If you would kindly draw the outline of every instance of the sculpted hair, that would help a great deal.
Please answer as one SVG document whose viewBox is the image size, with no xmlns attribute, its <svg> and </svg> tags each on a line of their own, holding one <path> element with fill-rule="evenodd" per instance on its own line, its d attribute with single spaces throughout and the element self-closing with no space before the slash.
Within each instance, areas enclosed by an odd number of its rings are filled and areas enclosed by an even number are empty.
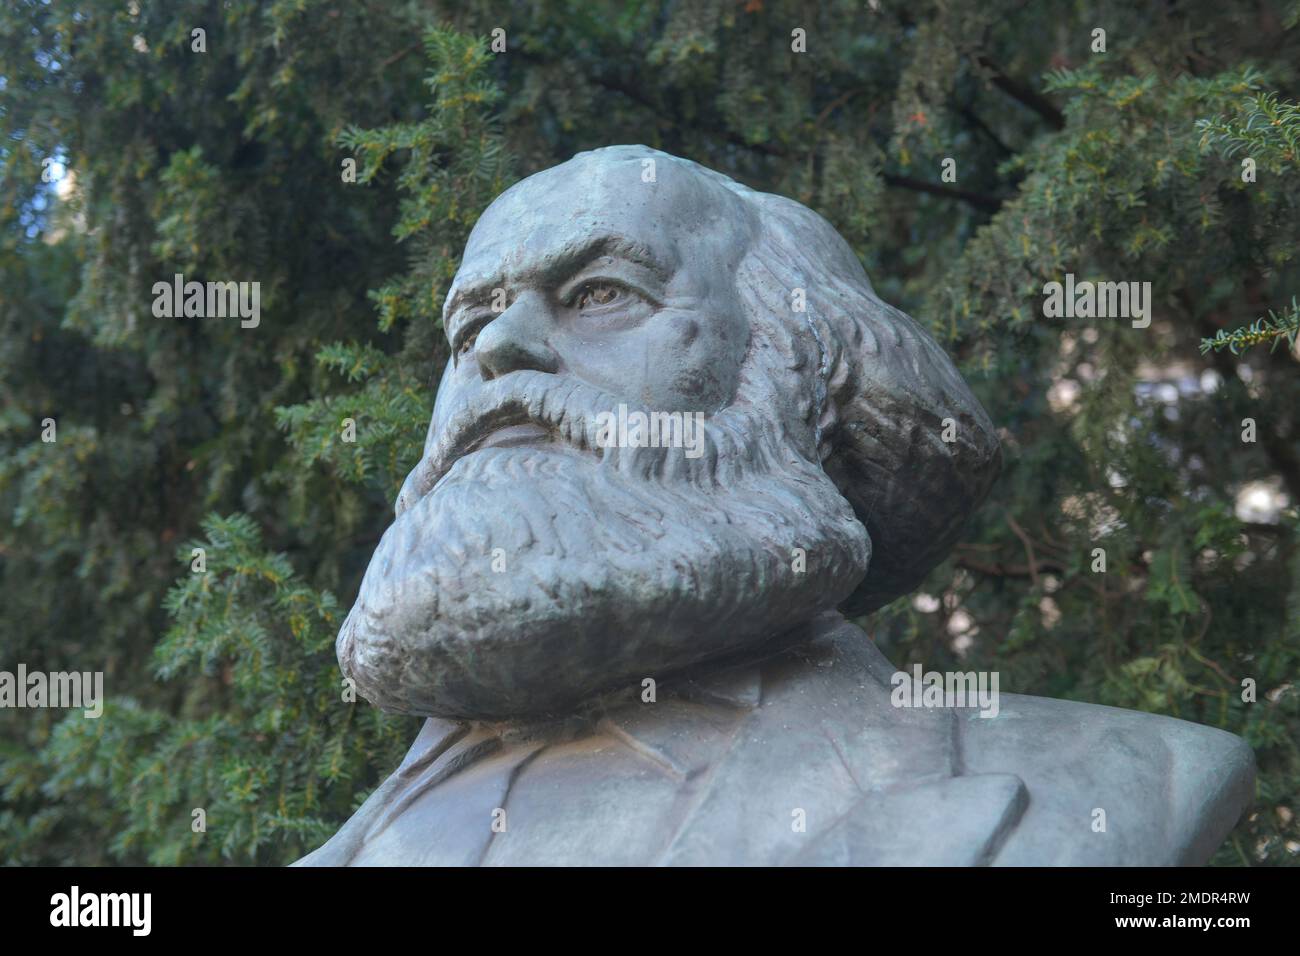
<svg viewBox="0 0 1300 956">
<path fill-rule="evenodd" d="M 944 351 L 912 318 L 877 297 L 861 264 L 845 241 L 823 217 L 793 200 L 752 190 L 707 169 L 757 215 L 756 235 L 737 272 L 737 287 L 751 314 L 751 359 L 778 377 L 778 387 L 806 393 L 798 408 L 803 421 L 786 427 L 804 432 L 804 450 L 814 453 L 869 533 L 873 555 L 865 578 L 842 607 L 848 613 L 866 613 L 914 589 L 954 546 L 968 517 L 985 498 L 1001 467 L 1000 445 L 992 423 Z M 950 443 L 943 440 L 945 418 L 953 421 Z"/>
</svg>

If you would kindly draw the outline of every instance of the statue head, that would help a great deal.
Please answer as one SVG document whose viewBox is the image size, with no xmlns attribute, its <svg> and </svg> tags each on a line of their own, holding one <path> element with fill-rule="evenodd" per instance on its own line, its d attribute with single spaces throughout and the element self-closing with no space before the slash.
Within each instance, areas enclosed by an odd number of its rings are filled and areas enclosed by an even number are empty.
<svg viewBox="0 0 1300 956">
<path fill-rule="evenodd" d="M 494 201 L 475 226 L 443 309 L 450 350 L 421 460 L 406 481 L 337 643 L 340 664 L 364 696 L 390 711 L 485 720 L 562 713 L 601 693 L 795 642 L 807 620 L 828 609 L 867 612 L 910 590 L 942 559 L 998 473 L 1000 448 L 989 420 L 941 349 L 910 317 L 880 301 L 852 250 L 823 218 L 795 201 L 754 191 L 697 164 L 638 145 L 590 151 L 515 184 Z"/>
</svg>

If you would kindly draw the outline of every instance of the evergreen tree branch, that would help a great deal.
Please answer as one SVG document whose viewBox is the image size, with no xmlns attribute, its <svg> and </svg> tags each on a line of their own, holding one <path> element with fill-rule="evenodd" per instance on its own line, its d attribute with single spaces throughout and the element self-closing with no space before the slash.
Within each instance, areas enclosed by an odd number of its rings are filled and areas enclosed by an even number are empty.
<svg viewBox="0 0 1300 956">
<path fill-rule="evenodd" d="M 1001 139 L 973 109 L 967 106 L 962 106 L 958 113 L 975 129 L 985 136 L 999 152 L 1006 156 L 1014 155 L 1014 151 Z"/>
<path fill-rule="evenodd" d="M 660 123 L 679 131 L 708 135 L 763 155 L 784 160 L 796 159 L 798 155 L 778 144 L 767 142 L 751 142 L 737 132 L 727 129 L 719 130 L 696 124 L 685 123 L 666 113 L 662 105 L 643 91 L 639 86 L 626 82 L 615 76 L 587 74 L 586 79 L 601 88 L 620 94 L 653 113 Z M 887 186 L 919 192 L 966 203 L 989 214 L 998 211 L 1007 199 L 1003 197 L 955 188 L 900 174 L 882 173 L 880 178 Z M 549 60 L 527 51 L 520 51 L 517 55 L 522 59 L 541 65 L 550 64 Z M 840 105 L 851 97 L 845 96 L 830 106 Z M 809 144 L 809 151 L 814 150 L 818 143 Z"/>
<path fill-rule="evenodd" d="M 886 185 L 925 193 L 966 203 L 982 211 L 993 213 L 998 211 L 1006 200 L 1002 197 L 964 190 L 922 180 L 913 177 L 883 172 L 880 176 Z"/>
<path fill-rule="evenodd" d="M 1280 475 L 1292 500 L 1300 500 L 1300 456 L 1287 436 L 1280 435 L 1271 428 L 1266 421 L 1259 421 L 1256 426 L 1259 443 L 1273 467 Z M 1236 368 L 1227 354 L 1220 349 L 1207 350 L 1202 346 L 1202 353 L 1209 355 L 1215 368 L 1226 381 L 1237 377 Z M 1184 292 L 1179 294 L 1179 299 L 1189 314 L 1193 314 L 1190 298 Z M 1208 317 L 1202 316 L 1197 321 L 1204 331 L 1213 330 Z M 1216 335 L 1224 330 L 1217 330 Z"/>
<path fill-rule="evenodd" d="M 1009 76 L 988 57 L 982 53 L 975 56 L 975 63 L 986 75 L 990 82 L 997 88 L 1039 115 L 1055 130 L 1065 129 L 1065 115 L 1046 97 L 1035 90 L 1023 81 Z"/>
<path fill-rule="evenodd" d="M 1270 310 L 1266 316 L 1255 320 L 1252 324 L 1229 331 L 1220 328 L 1213 338 L 1202 338 L 1200 345 L 1201 355 L 1211 351 L 1218 352 L 1226 349 L 1234 355 L 1260 344 L 1271 343 L 1270 350 L 1275 350 L 1284 339 L 1290 348 L 1294 348 L 1297 336 L 1300 332 L 1300 307 L 1293 296 L 1291 306 L 1280 314 Z"/>
</svg>

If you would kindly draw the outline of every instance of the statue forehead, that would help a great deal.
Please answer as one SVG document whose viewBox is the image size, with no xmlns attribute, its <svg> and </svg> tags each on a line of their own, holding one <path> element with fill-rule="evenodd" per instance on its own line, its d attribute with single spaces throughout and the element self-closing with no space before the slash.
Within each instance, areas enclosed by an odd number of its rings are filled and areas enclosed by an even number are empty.
<svg viewBox="0 0 1300 956">
<path fill-rule="evenodd" d="M 684 261 L 697 258 L 690 250 L 723 227 L 734 233 L 743 231 L 744 216 L 738 200 L 690 166 L 663 155 L 655 156 L 654 181 L 646 182 L 642 156 L 603 158 L 598 153 L 583 155 L 536 174 L 511 187 L 489 206 L 471 233 L 455 285 L 491 281 L 505 274 L 524 272 L 563 253 L 579 250 L 596 238 L 622 238 L 643 247 L 667 269 L 674 270 Z"/>
</svg>

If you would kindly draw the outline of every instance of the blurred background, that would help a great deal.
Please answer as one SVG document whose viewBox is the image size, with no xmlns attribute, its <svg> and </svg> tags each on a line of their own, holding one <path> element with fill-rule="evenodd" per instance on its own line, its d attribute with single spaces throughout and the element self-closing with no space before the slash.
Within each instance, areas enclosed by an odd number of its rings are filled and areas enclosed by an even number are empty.
<svg viewBox="0 0 1300 956">
<path fill-rule="evenodd" d="M 68 710 L 0 710 L 0 861 L 11 864 L 285 864 L 326 839 L 402 757 L 420 723 L 344 702 L 332 643 L 403 478 L 418 456 L 446 352 L 439 309 L 469 229 L 487 202 L 514 180 L 596 146 L 643 142 L 808 204 L 828 218 L 855 248 L 881 296 L 919 319 L 954 356 L 1002 433 L 1007 468 L 964 541 L 918 592 L 861 622 L 900 668 L 999 670 L 1002 690 L 1138 708 L 1223 727 L 1248 739 L 1261 765 L 1256 805 L 1214 859 L 1222 865 L 1295 864 L 1300 858 L 1300 552 L 1300 310 L 1300 2 L 935 2 L 454 2 L 10 0 L 0 12 L 0 669 L 104 671 L 106 704 L 97 721 Z M 261 324 L 245 330 L 236 318 L 154 318 L 152 285 L 179 272 L 189 281 L 260 281 Z M 1075 278 L 1152 283 L 1152 322 L 1043 316 L 1043 285 Z M 41 441 L 44 419 L 57 422 L 57 442 Z M 345 418 L 356 421 L 356 442 L 340 440 Z"/>
</svg>

